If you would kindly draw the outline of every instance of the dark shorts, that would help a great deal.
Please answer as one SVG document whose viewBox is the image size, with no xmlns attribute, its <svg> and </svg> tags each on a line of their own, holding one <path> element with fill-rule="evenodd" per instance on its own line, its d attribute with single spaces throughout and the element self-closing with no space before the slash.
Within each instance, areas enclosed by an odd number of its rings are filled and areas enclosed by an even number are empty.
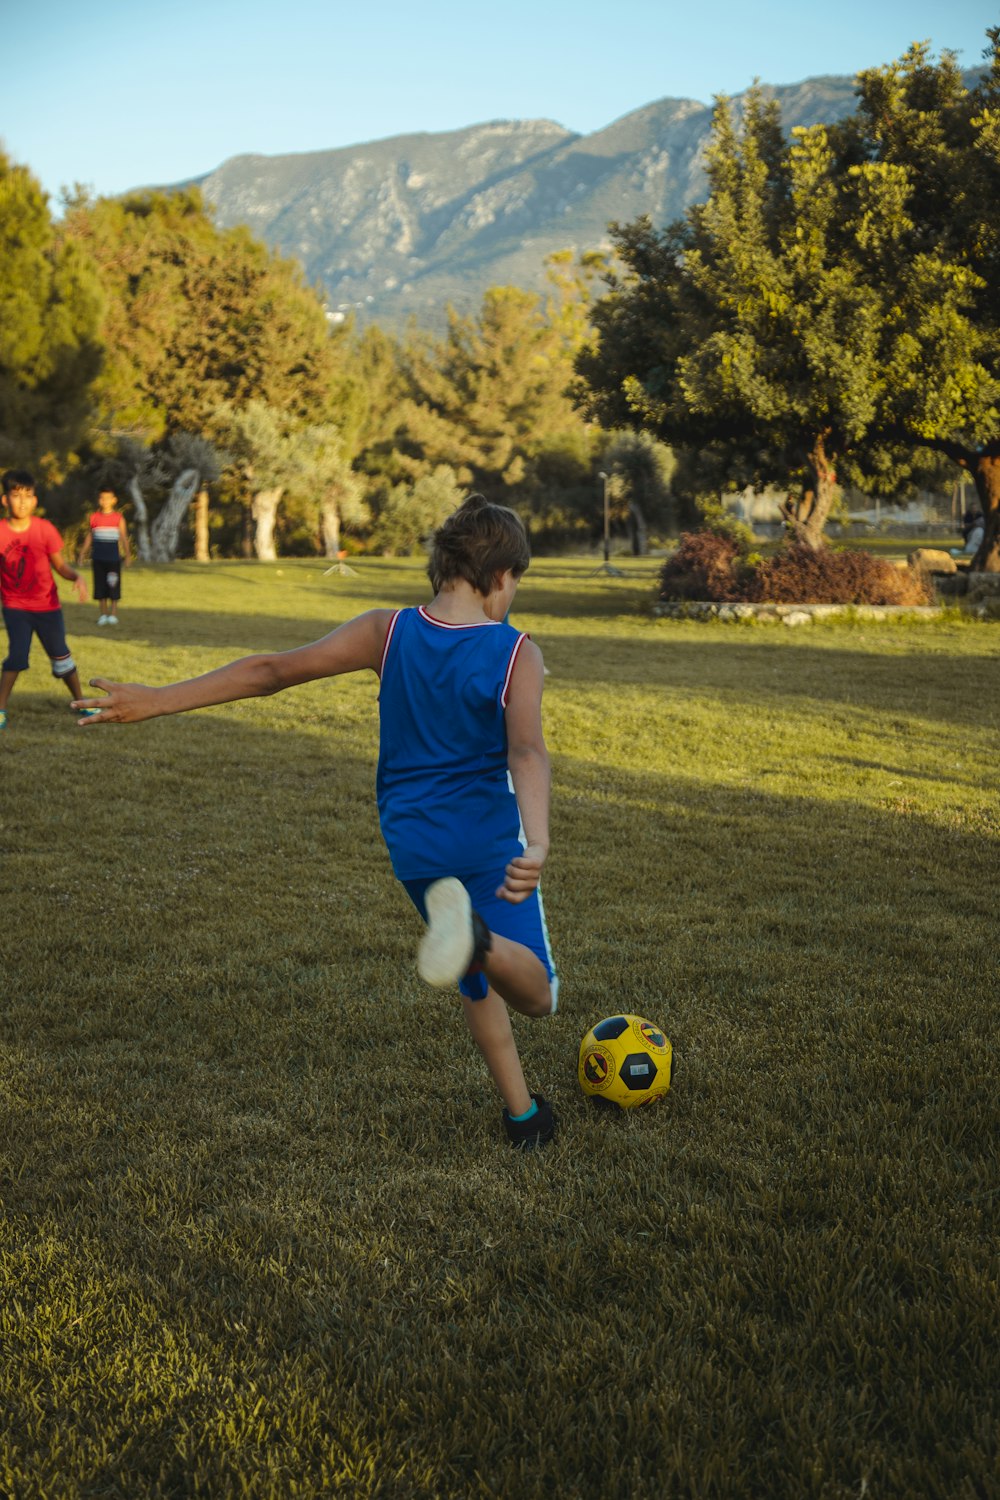
<svg viewBox="0 0 1000 1500">
<path fill-rule="evenodd" d="M 540 889 L 536 890 L 521 903 L 513 904 L 497 897 L 496 890 L 503 884 L 505 869 L 487 876 L 459 876 L 461 882 L 469 893 L 473 906 L 492 932 L 523 945 L 536 955 L 545 967 L 555 1000 L 559 988 L 551 951 Z M 476 972 L 465 976 L 459 983 L 459 989 L 463 996 L 473 1001 L 485 999 L 489 985 L 483 972 Z M 424 893 L 437 877 L 404 881 L 400 882 L 426 922 Z"/>
<path fill-rule="evenodd" d="M 1 667 L 5 671 L 25 671 L 28 667 L 32 636 L 36 635 L 50 660 L 54 677 L 64 677 L 75 671 L 75 663 L 69 651 L 61 608 L 50 611 L 29 611 L 4 607 L 2 611 L 9 642 L 8 654 Z"/>
<path fill-rule="evenodd" d="M 93 597 L 97 600 L 109 599 L 118 601 L 121 597 L 121 562 L 103 562 L 95 560 L 92 562 L 93 580 Z"/>
</svg>

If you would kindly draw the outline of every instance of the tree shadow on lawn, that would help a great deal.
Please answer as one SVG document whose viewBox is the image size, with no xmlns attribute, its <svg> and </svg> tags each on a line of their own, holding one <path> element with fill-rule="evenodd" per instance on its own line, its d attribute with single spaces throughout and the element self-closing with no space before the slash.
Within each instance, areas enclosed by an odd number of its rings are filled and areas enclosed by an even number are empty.
<svg viewBox="0 0 1000 1500">
<path fill-rule="evenodd" d="M 558 691 L 561 681 L 608 689 L 608 710 L 613 712 L 615 686 L 636 685 L 649 688 L 686 689 L 710 697 L 723 694 L 748 707 L 764 710 L 788 701 L 813 700 L 906 717 L 932 718 L 985 730 L 1000 725 L 1000 654 L 921 651 L 915 635 L 902 640 L 911 650 L 890 654 L 831 646 L 813 646 L 776 634 L 768 638 L 762 633 L 750 644 L 737 639 L 670 640 L 559 636 L 545 642 L 545 658 L 551 674 L 546 691 Z"/>
<path fill-rule="evenodd" d="M 360 577 L 324 580 L 321 573 L 293 570 L 283 580 L 213 574 L 206 582 L 228 586 L 246 597 L 246 608 L 237 610 L 202 609 L 182 596 L 174 603 L 168 593 L 156 605 L 124 603 L 121 626 L 113 634 L 90 618 L 73 614 L 69 620 L 70 634 L 113 644 L 116 639 L 211 645 L 221 650 L 282 649 L 309 642 L 345 620 L 372 608 L 401 608 L 429 604 L 434 594 L 424 571 L 404 566 L 384 567 Z M 649 590 L 595 590 L 582 594 L 530 586 L 525 581 L 512 609 L 512 623 L 519 628 L 524 617 L 541 615 L 555 619 L 575 620 L 583 613 L 596 619 L 636 616 Z M 297 599 L 304 605 L 301 615 L 287 612 Z M 263 605 L 280 604 L 275 613 L 257 606 L 257 599 Z M 329 626 L 324 626 L 323 605 L 328 605 Z"/>
<path fill-rule="evenodd" d="M 510 1371 L 483 1367 L 483 1316 L 505 1271 L 483 1241 L 510 1232 L 562 1309 L 557 1320 L 516 1301 L 509 1314 L 551 1366 L 600 1304 L 627 1328 L 646 1328 L 651 1302 L 677 1323 L 710 1295 L 703 1326 L 672 1346 L 677 1360 L 714 1358 L 711 1329 L 721 1316 L 728 1358 L 773 1388 L 770 1329 L 800 1326 L 795 1378 L 828 1391 L 832 1367 L 879 1384 L 885 1332 L 859 1353 L 877 1309 L 871 1286 L 935 1283 L 935 1301 L 961 1318 L 962 1294 L 943 1291 L 954 1256 L 981 1257 L 969 1207 L 985 1193 L 989 1100 L 995 1116 L 992 890 L 996 842 L 912 817 L 571 761 L 559 766 L 553 859 L 545 890 L 565 1002 L 553 1021 L 518 1029 L 531 1068 L 557 1100 L 563 1131 L 540 1177 L 517 1174 L 497 1130 L 495 1103 L 452 1004 L 420 991 L 409 965 L 418 926 L 375 841 L 370 762 L 331 744 L 330 759 L 256 724 L 214 723 L 171 773 L 177 739 L 106 735 L 105 772 L 132 759 L 149 789 L 145 806 L 110 803 L 87 870 L 58 842 L 63 809 L 46 799 L 35 806 L 31 868 L 30 922 L 7 931 L 8 960 L 27 977 L 0 1022 L 11 1062 L 2 1181 L 8 1223 L 43 1226 L 97 1305 L 87 1319 L 67 1293 L 58 1369 L 103 1366 L 96 1422 L 134 1428 L 134 1372 L 170 1345 L 189 1376 L 171 1381 L 132 1465 L 177 1463 L 175 1437 L 233 1404 L 231 1380 L 283 1411 L 285 1371 L 297 1360 L 326 1400 L 360 1400 L 373 1436 L 421 1448 L 420 1399 L 446 1346 L 457 1411 L 489 1397 Z M 679 1064 L 665 1113 L 599 1120 L 576 1089 L 576 1050 L 584 1028 L 621 1008 L 647 1014 L 672 1036 Z M 939 1378 L 978 1390 L 982 1372 L 950 1331 Z M 25 1308 L 45 1307 L 53 1289 L 42 1253 L 19 1287 Z M 223 742 L 248 773 L 205 785 Z M 833 1322 L 793 1312 L 841 1287 Z M 20 1326 L 34 1383 L 53 1374 L 35 1363 L 30 1321 Z M 630 1271 L 608 1279 L 624 1234 Z M 780 1245 L 809 1248 L 810 1272 Z M 105 1309 L 94 1276 L 113 1287 Z"/>
<path fill-rule="evenodd" d="M 92 623 L 91 628 L 67 625 L 71 645 L 80 640 L 88 641 L 85 669 L 90 675 L 110 676 L 103 662 L 112 663 L 117 647 L 125 646 L 160 648 L 170 645 L 210 650 L 231 656 L 290 649 L 311 643 L 355 615 L 377 606 L 368 600 L 342 614 L 331 615 L 328 620 L 305 614 L 301 616 L 209 611 L 148 609 L 140 607 L 129 610 L 114 635 Z M 93 660 L 99 660 L 98 668 L 91 671 Z"/>
<path fill-rule="evenodd" d="M 169 1066 L 164 1101 L 186 1076 L 197 1094 L 225 1075 L 250 1111 L 262 1076 L 274 1100 L 295 1089 L 292 1060 L 303 1052 L 303 1026 L 330 1065 L 350 1076 L 352 1054 L 371 1050 L 367 993 L 374 993 L 389 1031 L 410 1029 L 413 1003 L 426 1000 L 409 968 L 419 925 L 389 871 L 371 802 L 372 762 L 310 745 L 302 768 L 290 767 L 289 735 L 231 723 L 217 726 L 179 770 L 170 771 L 170 746 L 143 742 L 141 730 L 121 750 L 156 787 L 150 802 L 108 807 L 101 850 L 81 870 L 56 839 L 63 814 L 55 807 L 37 809 L 9 871 L 33 910 L 30 928 L 7 933 L 8 962 L 36 980 L 6 1012 L 3 1029 L 10 1043 L 58 1058 L 65 1047 L 93 1078 L 107 1046 L 152 1047 Z M 656 773 L 629 773 L 575 760 L 558 766 L 553 858 L 546 879 L 547 908 L 567 1004 L 557 1021 L 562 1044 L 605 1009 L 663 1003 L 682 1036 L 725 1018 L 725 1025 L 793 1024 L 800 1009 L 842 1002 L 845 990 L 892 1014 L 895 1024 L 922 1031 L 926 997 L 985 996 L 996 961 L 989 927 L 997 843 L 988 837 L 867 806 L 701 784 Z M 44 1120 L 20 1145 L 32 1171 L 8 1179 L 14 1209 L 28 1182 L 31 1212 L 44 1208 Z M 130 1095 L 117 1091 L 112 1071 L 105 1081 L 122 1126 L 110 1144 L 115 1152 L 129 1146 Z M 221 738 L 249 773 L 207 786 Z M 257 765 L 276 755 L 286 768 L 267 792 L 263 822 Z M 66 964 L 79 977 L 69 995 L 58 977 Z M 243 1082 L 243 1049 L 248 1049 L 257 1083 Z M 565 1089 L 576 1060 L 558 1065 Z M 339 996 L 336 1015 L 326 1014 L 329 993 Z M 116 752 L 108 745 L 102 765 L 113 769 Z M 130 1000 L 115 998 L 120 975 Z"/>
</svg>

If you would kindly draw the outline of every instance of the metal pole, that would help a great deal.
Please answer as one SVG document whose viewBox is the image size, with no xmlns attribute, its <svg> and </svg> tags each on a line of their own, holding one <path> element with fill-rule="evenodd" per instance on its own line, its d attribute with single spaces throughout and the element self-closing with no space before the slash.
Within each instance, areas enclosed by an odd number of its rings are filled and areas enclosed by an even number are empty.
<svg viewBox="0 0 1000 1500">
<path fill-rule="evenodd" d="M 608 490 L 608 474 L 601 470 L 598 477 L 603 481 L 603 549 L 605 566 L 609 563 L 610 552 L 609 547 L 609 513 Z"/>
<path fill-rule="evenodd" d="M 622 576 L 621 571 L 610 565 L 610 529 L 608 484 L 610 476 L 605 471 L 599 471 L 598 477 L 603 483 L 603 551 L 604 559 L 603 566 L 594 572 L 601 572 L 613 576 Z"/>
</svg>

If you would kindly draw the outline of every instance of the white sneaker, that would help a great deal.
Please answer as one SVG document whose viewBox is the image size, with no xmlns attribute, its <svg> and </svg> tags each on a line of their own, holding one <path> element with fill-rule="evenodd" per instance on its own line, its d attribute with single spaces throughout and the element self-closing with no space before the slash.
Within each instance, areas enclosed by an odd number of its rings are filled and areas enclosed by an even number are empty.
<svg viewBox="0 0 1000 1500">
<path fill-rule="evenodd" d="M 456 983 L 467 971 L 472 960 L 476 944 L 471 903 L 467 890 L 457 878 L 449 877 L 437 881 L 428 887 L 425 897 L 428 926 L 419 946 L 417 960 L 418 973 L 425 982 L 436 987 L 444 987 Z"/>
<path fill-rule="evenodd" d="M 98 626 L 103 626 L 109 623 L 109 617 L 103 614 L 99 617 L 97 622 Z"/>
<path fill-rule="evenodd" d="M 116 615 L 113 614 L 106 617 L 106 623 L 109 625 L 116 625 L 119 623 Z"/>
</svg>

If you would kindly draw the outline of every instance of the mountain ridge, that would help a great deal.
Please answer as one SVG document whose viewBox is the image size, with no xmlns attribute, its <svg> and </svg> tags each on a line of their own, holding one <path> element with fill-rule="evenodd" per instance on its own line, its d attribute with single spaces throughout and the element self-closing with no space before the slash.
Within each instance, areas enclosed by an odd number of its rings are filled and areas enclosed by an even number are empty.
<svg viewBox="0 0 1000 1500">
<path fill-rule="evenodd" d="M 355 145 L 271 156 L 253 152 L 231 157 L 214 170 L 175 186 L 199 186 L 222 227 L 244 224 L 274 249 L 301 262 L 309 281 L 322 287 L 333 323 L 350 316 L 398 331 L 409 319 L 440 328 L 448 303 L 461 312 L 476 312 L 488 285 L 510 284 L 541 292 L 548 286 L 544 258 L 555 251 L 608 248 L 608 221 L 627 221 L 647 212 L 657 224 L 668 224 L 705 195 L 704 157 L 714 106 L 689 99 L 667 98 L 647 103 L 589 134 L 575 133 L 552 119 L 488 121 L 446 132 L 412 132 Z M 833 122 L 854 110 L 855 78 L 821 74 L 792 85 L 760 85 L 764 94 L 779 101 L 784 127 Z M 731 97 L 739 113 L 747 92 Z"/>
</svg>

